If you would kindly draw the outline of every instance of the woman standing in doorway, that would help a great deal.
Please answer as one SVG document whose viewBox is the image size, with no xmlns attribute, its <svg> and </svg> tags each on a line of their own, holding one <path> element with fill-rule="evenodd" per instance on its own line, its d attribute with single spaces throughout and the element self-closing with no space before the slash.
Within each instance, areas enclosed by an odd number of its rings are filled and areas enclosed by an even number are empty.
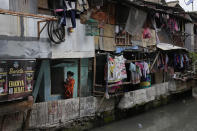
<svg viewBox="0 0 197 131">
<path fill-rule="evenodd" d="M 64 82 L 65 91 L 65 95 L 66 99 L 72 98 L 73 96 L 73 92 L 75 81 L 73 77 L 74 75 L 74 73 L 70 71 L 68 71 L 67 74 L 67 78 Z"/>
</svg>

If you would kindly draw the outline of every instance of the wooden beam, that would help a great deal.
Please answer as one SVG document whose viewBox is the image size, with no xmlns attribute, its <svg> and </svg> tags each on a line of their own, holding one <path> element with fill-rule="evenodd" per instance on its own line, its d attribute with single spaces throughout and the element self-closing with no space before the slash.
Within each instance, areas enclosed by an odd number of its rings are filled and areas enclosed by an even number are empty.
<svg viewBox="0 0 197 131">
<path fill-rule="evenodd" d="M 94 58 L 93 71 L 93 76 L 94 74 L 93 79 L 93 94 L 95 90 L 96 78 L 96 55 Z"/>
<path fill-rule="evenodd" d="M 150 69 L 150 71 L 151 71 L 155 64 L 160 54 L 160 52 L 158 52 L 157 56 L 156 56 L 152 65 Z"/>
<path fill-rule="evenodd" d="M 4 14 L 18 16 L 30 17 L 43 19 L 50 20 L 57 20 L 57 18 L 53 17 L 51 17 L 39 15 L 32 14 L 28 13 L 20 12 L 11 11 L 3 9 L 0 9 L 0 14 Z"/>
<path fill-rule="evenodd" d="M 39 90 L 42 80 L 44 72 L 43 69 L 44 71 L 44 64 L 42 61 L 41 65 L 37 79 L 34 87 L 33 92 L 32 94 L 34 98 L 34 103 L 36 101 Z"/>
<path fill-rule="evenodd" d="M 132 84 L 131 82 L 124 82 L 120 84 L 115 84 L 107 85 L 107 86 L 108 88 L 116 86 L 121 86 L 125 85 Z M 106 85 L 101 85 L 95 84 L 95 87 L 105 87 Z"/>
<path fill-rule="evenodd" d="M 52 99 L 51 94 L 51 75 L 50 60 L 48 59 L 44 60 L 43 59 L 44 67 L 43 65 L 44 71 L 44 101 L 46 102 L 51 100 Z"/>
<path fill-rule="evenodd" d="M 40 39 L 40 36 L 42 32 L 47 25 L 48 24 L 47 20 L 42 20 L 44 21 L 39 21 L 37 22 L 38 34 L 38 39 Z M 40 23 L 44 23 L 42 22 L 46 22 L 44 26 L 43 26 L 41 30 L 40 29 Z"/>
<path fill-rule="evenodd" d="M 137 62 L 146 61 L 148 59 L 142 59 L 138 60 L 126 60 L 126 63 Z"/>
<path fill-rule="evenodd" d="M 82 92 L 80 92 L 81 84 L 81 59 L 79 59 L 78 62 L 78 83 L 77 96 L 80 97 L 80 93 Z"/>
</svg>

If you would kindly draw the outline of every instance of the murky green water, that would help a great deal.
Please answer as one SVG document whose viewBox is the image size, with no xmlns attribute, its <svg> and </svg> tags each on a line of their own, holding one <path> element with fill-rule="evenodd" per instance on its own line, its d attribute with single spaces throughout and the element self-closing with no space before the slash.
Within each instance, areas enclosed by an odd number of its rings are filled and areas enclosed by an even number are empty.
<svg viewBox="0 0 197 131">
<path fill-rule="evenodd" d="M 175 103 L 171 104 L 152 110 L 146 112 L 142 114 L 137 115 L 131 118 L 113 123 L 109 125 L 92 130 L 93 131 L 197 131 L 197 99 L 188 99 L 186 100 L 182 100 Z"/>
</svg>

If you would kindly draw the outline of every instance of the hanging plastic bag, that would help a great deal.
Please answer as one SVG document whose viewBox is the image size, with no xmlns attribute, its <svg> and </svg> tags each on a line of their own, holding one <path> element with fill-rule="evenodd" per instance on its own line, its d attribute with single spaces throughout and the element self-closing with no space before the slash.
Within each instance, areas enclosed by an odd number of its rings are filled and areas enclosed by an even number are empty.
<svg viewBox="0 0 197 131">
<path fill-rule="evenodd" d="M 143 38 L 146 39 L 152 38 L 151 37 L 151 32 L 149 28 L 144 28 L 143 34 Z"/>
</svg>

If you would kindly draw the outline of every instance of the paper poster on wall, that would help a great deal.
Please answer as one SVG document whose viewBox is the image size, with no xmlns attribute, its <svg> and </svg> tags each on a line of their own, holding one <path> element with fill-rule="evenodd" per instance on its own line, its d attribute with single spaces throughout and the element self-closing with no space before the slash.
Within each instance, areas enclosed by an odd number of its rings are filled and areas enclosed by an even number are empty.
<svg viewBox="0 0 197 131">
<path fill-rule="evenodd" d="M 26 62 L 25 77 L 25 91 L 32 91 L 33 90 L 33 86 L 34 82 L 33 84 L 34 72 L 35 62 L 33 61 L 30 61 Z"/>
<path fill-rule="evenodd" d="M 11 96 L 6 99 L 14 99 L 20 97 L 22 93 L 24 97 L 25 96 L 24 94 L 32 93 L 31 92 L 33 89 L 33 82 L 34 74 L 35 60 L 3 60 L 5 61 L 0 61 L 0 96 L 5 95 Z M 2 99 L 1 97 L 0 99 Z"/>
<path fill-rule="evenodd" d="M 0 96 L 5 95 L 7 95 L 7 71 L 5 67 L 6 67 L 7 62 L 5 61 L 0 61 Z"/>
<path fill-rule="evenodd" d="M 22 61 L 8 61 L 8 82 L 9 94 L 13 94 L 25 92 L 25 77 L 24 62 Z"/>
</svg>

